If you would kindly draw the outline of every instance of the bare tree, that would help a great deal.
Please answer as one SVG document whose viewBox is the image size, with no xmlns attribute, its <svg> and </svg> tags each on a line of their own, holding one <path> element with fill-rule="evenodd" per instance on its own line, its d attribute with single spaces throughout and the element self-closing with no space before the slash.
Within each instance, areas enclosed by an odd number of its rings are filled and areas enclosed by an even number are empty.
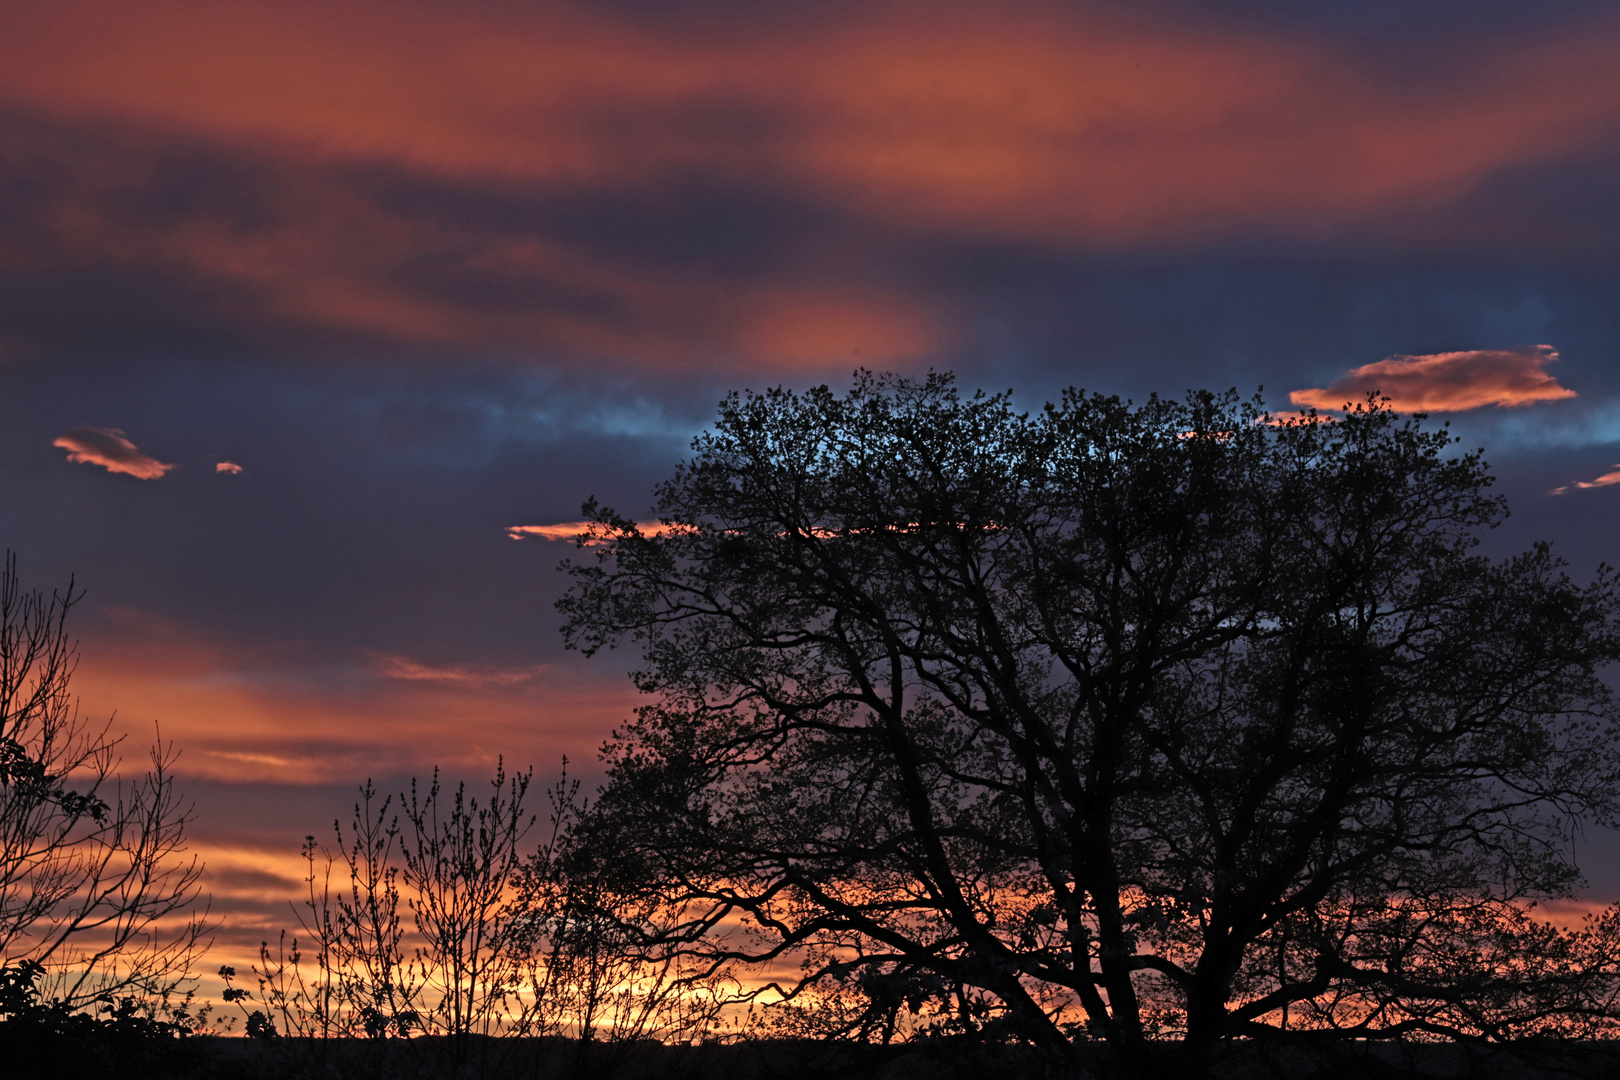
<svg viewBox="0 0 1620 1080">
<path fill-rule="evenodd" d="M 392 797 L 379 798 L 375 787 L 369 780 L 361 789 L 348 836 L 334 823 L 339 859 L 348 875 L 348 886 L 338 904 L 337 933 L 343 958 L 344 998 L 356 1012 L 360 1029 L 369 1036 L 405 1035 L 422 1024 L 418 1006 L 422 988 L 419 968 L 411 963 L 412 955 L 402 914 L 399 850 L 400 831 L 397 817 L 390 815 Z M 305 849 L 313 879 L 314 839 L 309 837 Z M 325 937 L 331 936 L 330 906 L 320 905 L 326 925 Z M 312 892 L 310 910 L 316 911 Z"/>
<path fill-rule="evenodd" d="M 0 965 L 36 963 L 45 970 L 49 994 L 73 1007 L 108 993 L 163 997 L 184 982 L 209 933 L 205 919 L 195 911 L 203 865 L 186 851 L 185 829 L 192 811 L 175 790 L 171 769 L 178 751 L 160 740 L 150 751 L 147 769 L 135 779 L 120 774 L 119 738 L 111 735 L 110 721 L 98 725 L 82 716 L 70 686 L 77 662 L 77 642 L 66 632 L 67 615 L 81 597 L 71 581 L 62 592 L 26 591 L 19 584 L 14 556 L 8 552 L 0 576 Z"/>
<path fill-rule="evenodd" d="M 578 798 L 578 783 L 568 784 L 565 758 L 563 778 L 550 790 L 552 832 L 525 865 L 516 912 L 538 975 L 542 975 L 554 1029 L 577 1040 L 582 1070 L 609 1071 L 624 1061 L 637 1043 L 645 1040 L 681 1044 L 718 1037 L 740 1020 L 732 1006 L 746 999 L 732 963 L 689 949 L 685 931 L 703 924 L 704 905 L 695 913 L 684 900 L 670 901 L 662 881 L 646 876 L 646 867 L 606 849 L 592 836 L 598 821 L 587 801 Z"/>
<path fill-rule="evenodd" d="M 535 819 L 522 806 L 531 778 L 529 772 L 508 777 L 500 763 L 485 800 L 467 796 L 465 784 L 458 784 L 446 805 L 437 770 L 423 795 L 414 783 L 400 804 L 408 826 L 404 833 L 402 878 L 421 945 L 415 962 L 423 983 L 424 1023 L 449 1037 L 458 1069 L 488 1037 L 525 1027 L 524 954 L 515 947 L 518 926 L 511 909 L 525 855 L 520 847 Z"/>
<path fill-rule="evenodd" d="M 647 904 L 648 890 L 635 890 L 617 868 L 576 858 L 575 830 L 587 806 L 565 773 L 550 790 L 549 830 L 532 850 L 526 842 L 536 818 L 524 809 L 531 774 L 508 775 L 499 765 L 484 799 L 469 794 L 464 784 L 447 793 L 438 777 L 399 796 L 381 796 L 368 780 L 347 827 L 334 821 L 335 849 L 305 839 L 306 897 L 294 907 L 298 929 L 262 946 L 251 986 L 237 987 L 235 971 L 225 967 L 226 999 L 242 1008 L 249 1032 L 277 1042 L 289 1067 L 316 1070 L 363 1053 L 333 1040 L 367 1038 L 385 1065 L 404 1056 L 476 1075 L 504 1075 L 536 1055 L 539 1036 L 571 1036 L 580 1044 L 578 1063 L 595 1075 L 624 1062 L 641 1039 L 685 1039 L 709 1033 L 734 990 L 723 971 L 664 949 L 671 909 Z M 432 1036 L 401 1045 L 401 1036 Z"/>
</svg>

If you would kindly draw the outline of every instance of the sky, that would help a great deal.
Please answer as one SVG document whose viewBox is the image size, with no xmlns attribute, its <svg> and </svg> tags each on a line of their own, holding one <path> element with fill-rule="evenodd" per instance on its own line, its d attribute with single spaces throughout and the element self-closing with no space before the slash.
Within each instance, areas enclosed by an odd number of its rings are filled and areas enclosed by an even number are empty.
<svg viewBox="0 0 1620 1080">
<path fill-rule="evenodd" d="M 846 384 L 855 367 L 920 374 L 934 368 L 1034 407 L 1071 385 L 1133 397 L 1235 387 L 1283 410 L 1336 405 L 1376 387 L 1484 448 L 1514 513 L 1486 542 L 1499 555 L 1551 539 L 1580 579 L 1613 554 L 1620 493 L 1620 23 L 1612 4 L 1434 0 L 1115 0 L 970 4 L 832 0 L 522 0 L 10 0 L 0 8 L 0 545 L 15 550 L 25 586 L 83 586 L 77 687 L 85 712 L 128 733 L 132 760 L 156 730 L 175 743 L 225 947 L 241 948 L 287 923 L 303 835 L 325 834 L 367 777 L 394 788 L 413 775 L 488 776 L 498 756 L 548 782 L 565 754 L 590 778 L 598 744 L 635 705 L 622 653 L 587 661 L 562 649 L 554 606 L 567 547 L 523 527 L 574 521 L 588 496 L 638 516 L 730 389 Z M 1593 829 L 1580 852 L 1594 899 L 1620 899 L 1620 843 Z"/>
</svg>

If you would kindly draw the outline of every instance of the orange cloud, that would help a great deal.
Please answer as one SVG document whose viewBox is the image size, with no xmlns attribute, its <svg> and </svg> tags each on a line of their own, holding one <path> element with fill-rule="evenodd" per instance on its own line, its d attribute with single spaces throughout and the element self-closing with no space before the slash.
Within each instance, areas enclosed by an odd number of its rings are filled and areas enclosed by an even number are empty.
<svg viewBox="0 0 1620 1080">
<path fill-rule="evenodd" d="M 30 251 L 0 247 L 0 268 L 129 267 L 132 254 L 181 276 L 214 280 L 251 296 L 264 325 L 357 333 L 415 344 L 473 346 L 526 357 L 543 348 L 550 363 L 601 357 L 665 367 L 804 369 L 898 364 L 932 350 L 947 339 L 949 326 L 918 299 L 895 287 L 830 288 L 811 282 L 763 283 L 722 280 L 628 257 L 605 257 L 586 243 L 492 233 L 484 226 L 426 213 L 417 216 L 375 201 L 344 177 L 272 159 L 258 161 L 275 181 L 253 195 L 265 205 L 248 223 L 207 203 L 177 222 L 130 215 L 119 186 L 163 185 L 164 155 L 137 145 L 115 177 L 59 159 L 70 180 L 65 190 L 53 191 L 36 217 L 53 228 L 51 243 Z"/>
<path fill-rule="evenodd" d="M 1549 494 L 1560 495 L 1574 489 L 1588 489 L 1611 486 L 1620 484 L 1620 463 L 1616 463 L 1614 471 L 1602 475 L 1590 481 L 1580 481 L 1554 489 Z"/>
<path fill-rule="evenodd" d="M 830 256 L 809 236 L 781 257 L 783 280 L 753 281 L 601 251 L 588 241 L 487 234 L 465 220 L 377 195 L 352 176 L 395 175 L 470 192 L 663 191 L 698 178 L 830 209 L 856 236 L 865 221 L 1086 248 L 1195 243 L 1235 234 L 1365 235 L 1381 215 L 1429 220 L 1501 170 L 1555 160 L 1620 125 L 1620 21 L 1499 44 L 1455 44 L 1412 78 L 1391 82 L 1371 61 L 1295 34 L 1183 30 L 1032 0 L 985 10 L 897 0 L 837 8 L 778 34 L 680 34 L 568 3 L 431 5 L 407 1 L 15 0 L 0 7 L 0 107 L 118 134 L 152 160 L 61 164 L 64 190 L 32 217 L 50 242 L 0 254 L 0 265 L 118 265 L 145 261 L 246 294 L 267 326 L 294 323 L 415 343 L 472 346 L 557 361 L 602 356 L 669 367 L 805 369 L 905 363 L 950 346 L 954 326 L 942 313 L 891 283 L 848 275 L 860 253 Z M 244 160 L 267 181 L 252 214 L 202 199 L 159 221 L 129 213 L 129 189 L 173 183 L 170 142 Z"/>
<path fill-rule="evenodd" d="M 460 664 L 434 665 L 399 656 L 372 653 L 373 670 L 382 677 L 395 680 L 439 683 L 479 689 L 516 686 L 531 683 L 550 669 L 545 665 L 511 667 Z"/>
<path fill-rule="evenodd" d="M 221 461 L 216 464 L 215 469 L 216 474 L 239 475 L 244 471 L 242 467 L 234 462 L 226 461 Z"/>
<path fill-rule="evenodd" d="M 1088 248 L 1196 243 L 1237 234 L 1366 235 L 1396 219 L 1431 221 L 1502 170 L 1558 160 L 1620 126 L 1620 20 L 1501 43 L 1460 42 L 1434 54 L 1425 70 L 1395 82 L 1359 54 L 1285 32 L 1172 29 L 1087 8 L 1025 0 L 987 9 L 896 0 L 837 7 L 780 33 L 690 34 L 565 3 L 434 5 L 403 0 L 282 0 L 16 0 L 0 6 L 0 109 L 82 126 L 68 146 L 121 141 L 123 157 L 57 161 L 64 191 L 39 196 L 38 244 L 0 245 L 0 266 L 156 268 L 217 283 L 263 326 L 475 348 L 562 364 L 603 357 L 664 367 L 796 370 L 904 363 L 949 349 L 957 328 L 943 312 L 876 272 L 850 279 L 860 252 L 830 254 L 796 233 L 775 281 L 658 263 L 571 236 L 492 235 L 472 218 L 433 212 L 434 200 L 378 198 L 378 175 L 484 193 L 666 192 L 694 178 L 821 208 L 857 239 L 865 222 Z M 190 199 L 162 219 L 131 212 L 131 191 L 174 183 L 174 145 L 207 160 L 239 159 L 266 181 L 243 200 Z"/>
<path fill-rule="evenodd" d="M 99 465 L 114 473 L 121 473 L 148 480 L 160 478 L 176 466 L 163 463 L 139 450 L 119 429 L 77 427 L 56 438 L 52 445 L 68 450 L 69 462 Z"/>
<path fill-rule="evenodd" d="M 594 522 L 578 521 L 548 525 L 509 526 L 506 531 L 509 538 L 516 540 L 532 539 L 573 541 L 583 534 L 592 533 L 599 527 Z M 635 522 L 635 527 L 645 536 L 659 536 L 680 530 L 680 526 L 672 526 L 656 521 Z"/>
<path fill-rule="evenodd" d="M 1512 407 L 1575 397 L 1575 392 L 1560 385 L 1544 367 L 1558 360 L 1557 352 L 1548 344 L 1505 350 L 1475 350 L 1423 355 L 1398 355 L 1354 369 L 1325 388 L 1291 391 L 1289 400 L 1301 407 L 1337 410 L 1375 393 L 1388 397 L 1390 408 L 1402 411 L 1450 412 L 1470 410 L 1487 406 Z"/>
<path fill-rule="evenodd" d="M 0 98 L 66 116 L 116 119 L 299 155 L 386 162 L 457 179 L 589 184 L 706 173 L 779 182 L 890 218 L 1069 243 L 1173 242 L 1255 227 L 1347 227 L 1369 212 L 1447 202 L 1501 168 L 1553 158 L 1610 129 L 1620 114 L 1620 32 L 1606 21 L 1543 37 L 1456 45 L 1409 79 L 1391 81 L 1375 64 L 1295 34 L 1176 29 L 1087 9 L 1028 2 L 989 9 L 902 1 L 850 7 L 775 35 L 668 34 L 574 4 L 430 5 L 374 0 L 261 4 L 243 0 L 13 0 L 0 18 Z"/>
<path fill-rule="evenodd" d="M 594 523 L 581 521 L 551 525 L 533 525 L 508 527 L 506 531 L 509 539 L 520 540 L 531 538 L 549 540 L 575 540 L 581 535 L 590 531 Z"/>
<path fill-rule="evenodd" d="M 738 340 L 741 354 L 762 359 L 767 365 L 796 368 L 832 363 L 859 363 L 905 361 L 927 353 L 938 344 L 941 334 L 925 317 L 879 298 L 812 292 L 783 292 L 750 297 L 753 302 L 745 305 Z"/>
<path fill-rule="evenodd" d="M 357 783 L 369 776 L 423 775 L 438 765 L 450 775 L 479 776 L 503 755 L 510 766 L 548 768 L 564 755 L 589 762 L 604 736 L 635 709 L 637 694 L 619 675 L 565 662 L 546 668 L 487 665 L 427 665 L 387 654 L 363 655 L 350 662 L 314 655 L 295 643 L 264 647 L 241 647 L 211 641 L 184 627 L 166 626 L 125 611 L 113 635 L 85 637 L 74 684 L 87 716 L 116 716 L 118 730 L 134 733 L 136 747 L 156 725 L 182 752 L 176 773 L 226 782 Z"/>
<path fill-rule="evenodd" d="M 1531 906 L 1539 909 L 1539 917 L 1565 930 L 1579 930 L 1587 928 L 1589 921 L 1601 917 L 1612 903 L 1594 898 L 1572 898 L 1568 899 L 1547 899 L 1534 902 Z"/>
</svg>

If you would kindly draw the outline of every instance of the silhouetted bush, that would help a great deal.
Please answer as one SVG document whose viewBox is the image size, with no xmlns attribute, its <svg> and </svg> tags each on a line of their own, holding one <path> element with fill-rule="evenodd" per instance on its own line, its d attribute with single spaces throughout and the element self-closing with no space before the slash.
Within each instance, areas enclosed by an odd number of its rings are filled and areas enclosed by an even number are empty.
<svg viewBox="0 0 1620 1080">
<path fill-rule="evenodd" d="M 211 1061 L 192 1039 L 195 1028 L 206 1022 L 206 1015 L 193 1015 L 189 997 L 177 1003 L 144 1001 L 135 997 L 106 994 L 84 1003 L 43 998 L 40 988 L 46 969 L 34 960 L 0 967 L 0 1070 L 11 1076 L 58 1076 L 84 1080 L 137 1080 L 206 1075 Z"/>
<path fill-rule="evenodd" d="M 247 1034 L 283 1072 L 304 1073 L 334 1068 L 380 1076 L 402 1067 L 460 1076 L 505 1076 L 526 1067 L 584 1076 L 617 1072 L 660 1041 L 690 1042 L 713 1034 L 734 991 L 726 965 L 693 965 L 666 947 L 680 912 L 648 901 L 649 889 L 626 878 L 622 867 L 594 860 L 576 843 L 575 829 L 586 807 L 565 773 L 550 790 L 549 830 L 534 850 L 523 850 L 536 818 L 524 810 L 530 775 L 509 776 L 499 766 L 485 798 L 469 795 L 464 784 L 447 793 L 438 779 L 395 798 L 365 783 L 347 826 L 334 821 L 332 848 L 306 839 L 306 893 L 298 908 L 299 926 L 262 945 L 258 962 L 244 980 L 232 967 L 220 968 L 227 1002 L 240 1009 Z"/>
</svg>

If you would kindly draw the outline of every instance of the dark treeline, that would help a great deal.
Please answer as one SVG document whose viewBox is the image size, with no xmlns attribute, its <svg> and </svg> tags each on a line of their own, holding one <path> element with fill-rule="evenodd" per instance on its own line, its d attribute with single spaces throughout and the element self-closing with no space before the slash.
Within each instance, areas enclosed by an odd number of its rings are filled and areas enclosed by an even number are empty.
<svg viewBox="0 0 1620 1080">
<path fill-rule="evenodd" d="M 1620 597 L 1607 567 L 1578 584 L 1546 544 L 1501 561 L 1474 550 L 1506 510 L 1478 453 L 1460 452 L 1447 432 L 1368 400 L 1337 415 L 1278 420 L 1233 393 L 1132 403 L 1072 391 L 1036 415 L 1015 412 L 1006 395 L 959 395 L 951 380 L 860 376 L 850 392 L 734 394 L 656 496 L 656 528 L 590 502 L 561 613 L 571 648 L 634 647 L 647 704 L 609 739 L 602 790 L 497 770 L 487 786 L 362 787 L 351 817 L 305 842 L 306 894 L 249 970 L 219 969 L 225 1000 L 199 1005 L 188 996 L 210 929 L 163 746 L 139 780 L 120 779 L 115 742 L 71 706 L 73 647 L 63 622 L 77 595 L 25 593 L 7 561 L 0 659 L 0 1041 L 11 1048 L 73 1047 L 81 1072 L 384 1076 L 833 1075 L 1611 1075 L 1620 1020 L 1620 912 L 1613 908 L 1571 928 L 1542 919 L 1537 904 L 1581 888 L 1572 842 L 1583 822 L 1613 826 L 1620 803 L 1615 707 L 1603 674 L 1620 655 Z"/>
</svg>

